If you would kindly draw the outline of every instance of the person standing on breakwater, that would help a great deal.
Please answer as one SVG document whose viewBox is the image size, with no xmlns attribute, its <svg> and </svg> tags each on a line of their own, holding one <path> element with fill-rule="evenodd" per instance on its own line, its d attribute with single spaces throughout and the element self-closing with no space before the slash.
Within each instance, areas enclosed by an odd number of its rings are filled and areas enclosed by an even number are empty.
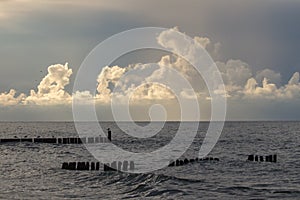
<svg viewBox="0 0 300 200">
<path fill-rule="evenodd" d="M 108 137 L 107 135 L 109 141 L 111 141 L 111 132 L 110 128 L 107 129 L 108 133 Z"/>
</svg>

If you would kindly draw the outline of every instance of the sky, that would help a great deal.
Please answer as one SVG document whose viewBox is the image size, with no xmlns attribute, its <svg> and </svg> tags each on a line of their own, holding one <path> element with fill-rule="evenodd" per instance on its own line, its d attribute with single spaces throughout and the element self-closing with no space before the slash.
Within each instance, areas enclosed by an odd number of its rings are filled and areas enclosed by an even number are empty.
<svg viewBox="0 0 300 200">
<path fill-rule="evenodd" d="M 72 120 L 72 99 L 75 95 L 72 90 L 77 71 L 84 59 L 95 46 L 112 35 L 134 28 L 143 27 L 163 27 L 172 30 L 176 29 L 200 43 L 208 51 L 220 70 L 226 88 L 227 110 L 226 120 L 300 120 L 300 85 L 299 81 L 300 63 L 299 51 L 300 47 L 300 36 L 299 18 L 300 2 L 295 0 L 256 0 L 252 1 L 240 0 L 217 0 L 213 1 L 197 0 L 177 1 L 179 0 L 151 1 L 130 0 L 126 1 L 75 1 L 67 0 L 53 1 L 9 0 L 0 0 L 0 121 Z M 163 53 L 145 51 L 144 53 L 136 53 L 114 62 L 112 66 L 100 66 L 97 87 L 98 115 L 100 120 L 112 120 L 108 107 L 109 98 L 112 94 L 111 88 L 122 75 L 129 70 L 148 67 L 147 62 L 155 63 L 151 66 L 155 69 L 152 80 L 164 79 L 169 76 L 166 72 L 166 61 L 171 62 L 173 68 L 191 73 L 187 78 L 196 89 L 200 106 L 202 120 L 209 120 L 210 102 L 202 79 L 193 76 L 194 72 L 188 64 L 180 58 L 171 58 Z M 178 103 L 173 97 L 172 92 L 159 85 L 148 85 L 137 90 L 133 102 L 131 111 L 135 120 L 149 120 L 148 108 L 155 104 L 163 104 L 168 112 L 168 120 L 178 120 L 180 113 L 176 108 Z M 77 96 L 97 98 L 87 92 L 81 91 Z M 188 100 L 188 91 L 183 91 Z M 193 120 L 192 116 L 184 120 Z"/>
</svg>

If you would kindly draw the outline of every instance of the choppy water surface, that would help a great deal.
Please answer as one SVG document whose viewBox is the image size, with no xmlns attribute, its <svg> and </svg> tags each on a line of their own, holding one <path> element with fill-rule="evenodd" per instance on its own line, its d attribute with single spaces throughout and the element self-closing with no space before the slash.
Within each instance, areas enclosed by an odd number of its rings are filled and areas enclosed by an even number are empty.
<svg viewBox="0 0 300 200">
<path fill-rule="evenodd" d="M 63 161 L 95 161 L 83 145 L 67 145 L 22 143 L 0 144 L 1 163 L 0 168 L 0 199 L 7 199 L 62 199 L 79 198 L 94 199 L 186 199 L 264 199 L 268 198 L 283 199 L 300 199 L 300 122 L 227 122 L 218 143 L 209 156 L 218 157 L 220 161 L 194 163 L 178 167 L 169 167 L 153 172 L 145 174 L 132 174 L 117 172 L 69 171 L 60 169 Z M 77 135 L 73 122 L 63 122 L 16 123 L 1 122 L 0 127 L 0 137 L 3 138 L 16 136 L 21 137 L 50 136 L 60 137 Z M 136 152 L 150 152 L 167 144 L 174 136 L 179 124 L 175 122 L 168 122 L 160 133 L 150 139 L 135 139 L 121 132 L 114 123 L 107 122 L 101 124 L 103 128 L 111 128 L 113 132 L 113 143 L 125 149 Z M 193 144 L 182 157 L 192 158 L 196 156 L 208 123 L 200 123 L 198 134 Z M 276 153 L 278 157 L 278 163 L 252 162 L 246 161 L 248 154 L 267 155 Z"/>
</svg>

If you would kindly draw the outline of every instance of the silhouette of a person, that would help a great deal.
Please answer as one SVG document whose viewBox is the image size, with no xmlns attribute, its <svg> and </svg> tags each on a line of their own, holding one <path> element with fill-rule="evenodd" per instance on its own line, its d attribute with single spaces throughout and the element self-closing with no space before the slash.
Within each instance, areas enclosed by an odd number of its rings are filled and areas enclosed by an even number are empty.
<svg viewBox="0 0 300 200">
<path fill-rule="evenodd" d="M 112 132 L 111 132 L 110 128 L 107 129 L 108 133 L 108 140 L 111 141 L 111 136 Z"/>
</svg>

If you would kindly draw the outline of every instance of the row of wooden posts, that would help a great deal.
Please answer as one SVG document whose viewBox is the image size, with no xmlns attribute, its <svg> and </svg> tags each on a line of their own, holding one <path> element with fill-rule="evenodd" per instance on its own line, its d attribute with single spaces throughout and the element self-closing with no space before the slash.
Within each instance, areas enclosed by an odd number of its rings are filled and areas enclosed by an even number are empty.
<svg viewBox="0 0 300 200">
<path fill-rule="evenodd" d="M 86 143 L 90 144 L 95 143 L 106 143 L 110 141 L 109 138 L 103 137 L 81 137 L 83 138 L 76 137 L 58 138 L 53 138 L 55 137 L 49 138 L 43 138 L 38 137 L 34 138 L 4 138 L 0 139 L 0 143 L 4 143 L 21 142 L 43 143 L 62 144 L 79 144 Z"/>
<path fill-rule="evenodd" d="M 175 161 L 170 161 L 169 165 L 168 165 L 169 167 L 174 166 L 180 166 L 185 165 L 187 164 L 196 162 L 201 161 L 219 161 L 219 158 L 207 157 L 203 158 L 188 159 L 186 158 L 182 160 L 178 159 Z"/>
<path fill-rule="evenodd" d="M 103 171 L 129 171 L 127 170 L 133 171 L 135 167 L 133 161 L 122 161 L 124 162 L 118 161 L 113 161 L 115 162 L 102 164 L 99 162 L 64 162 L 62 165 L 62 169 L 71 170 L 77 170 L 98 171 L 103 168 Z M 170 161 L 169 166 L 168 164 L 169 167 L 180 166 L 201 161 L 217 161 L 221 160 L 219 158 L 209 157 L 204 157 L 206 158 L 184 159 L 178 159 L 174 161 Z M 263 156 L 253 155 L 249 155 L 248 158 L 249 161 L 272 162 L 277 162 L 277 155 L 275 154 L 273 155 Z"/>
<path fill-rule="evenodd" d="M 273 155 L 262 156 L 254 155 L 248 155 L 248 159 L 249 161 L 264 162 L 275 162 L 276 164 L 277 160 L 277 155 L 275 154 Z"/>
<path fill-rule="evenodd" d="M 128 168 L 130 171 L 134 170 L 134 162 L 132 161 L 122 161 L 124 162 L 118 161 L 113 161 L 115 162 L 102 164 L 99 162 L 64 162 L 62 165 L 62 169 L 70 170 L 74 170 L 99 171 L 103 166 L 103 171 L 128 171 Z M 200 158 L 202 159 L 197 158 L 193 159 L 187 159 L 181 160 L 177 159 L 176 161 L 171 161 L 169 165 L 170 166 L 181 166 L 190 163 L 207 160 L 214 161 L 219 161 L 219 158 L 207 157 L 205 158 Z"/>
<path fill-rule="evenodd" d="M 74 170 L 99 171 L 103 167 L 103 171 L 126 171 L 130 170 L 130 171 L 134 170 L 134 162 L 132 161 L 126 161 L 120 162 L 122 161 L 113 161 L 115 162 L 102 164 L 99 162 L 64 162 L 62 165 L 62 169 L 70 170 Z M 219 161 L 219 158 L 207 157 L 205 158 L 200 158 L 202 159 L 197 158 L 193 159 L 188 159 L 172 161 L 170 162 L 169 166 L 181 166 L 190 163 L 192 163 L 204 160 Z"/>
<path fill-rule="evenodd" d="M 126 161 L 126 160 L 122 162 L 120 161 L 115 161 L 111 163 L 107 163 L 103 164 L 99 162 L 64 162 L 62 165 L 62 169 L 70 170 L 74 170 L 99 171 L 102 167 L 103 171 L 129 171 L 127 170 L 133 171 L 135 167 L 133 161 Z"/>
</svg>

